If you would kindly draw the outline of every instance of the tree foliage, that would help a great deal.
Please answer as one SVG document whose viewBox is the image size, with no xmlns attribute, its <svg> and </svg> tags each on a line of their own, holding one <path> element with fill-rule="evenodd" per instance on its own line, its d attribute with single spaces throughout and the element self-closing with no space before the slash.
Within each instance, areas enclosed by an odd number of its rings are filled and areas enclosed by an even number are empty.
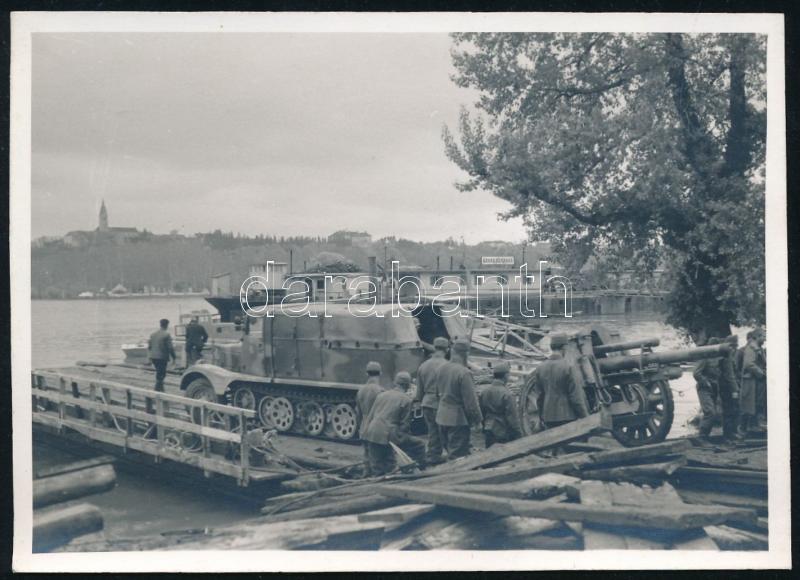
<svg viewBox="0 0 800 580">
<path fill-rule="evenodd" d="M 444 127 L 446 154 L 469 176 L 460 189 L 487 191 L 513 204 L 506 217 L 522 216 L 535 239 L 550 239 L 559 253 L 579 261 L 593 254 L 623 257 L 627 265 L 653 269 L 666 255 L 672 276 L 669 322 L 690 332 L 726 332 L 729 325 L 764 321 L 764 239 L 765 93 L 765 37 L 740 34 L 565 34 L 461 33 L 453 35 L 454 82 L 478 92 L 474 112 L 462 111 L 457 136 Z"/>
</svg>

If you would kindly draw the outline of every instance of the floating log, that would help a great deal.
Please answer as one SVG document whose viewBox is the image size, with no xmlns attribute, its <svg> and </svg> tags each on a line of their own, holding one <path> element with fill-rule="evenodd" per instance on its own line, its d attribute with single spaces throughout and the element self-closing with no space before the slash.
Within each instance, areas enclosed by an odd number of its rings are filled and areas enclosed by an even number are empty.
<svg viewBox="0 0 800 580">
<path fill-rule="evenodd" d="M 753 521 L 757 517 L 754 511 L 718 506 L 691 506 L 687 505 L 643 507 L 634 506 L 624 507 L 588 506 L 553 502 L 498 498 L 481 494 L 435 489 L 426 489 L 421 486 L 397 485 L 377 485 L 379 492 L 388 496 L 424 503 L 432 503 L 472 510 L 488 512 L 506 516 L 511 515 L 538 517 L 550 519 L 652 528 L 677 529 L 688 529 L 738 520 Z"/>
<path fill-rule="evenodd" d="M 561 445 L 589 435 L 612 429 L 611 418 L 608 413 L 602 411 L 578 420 L 524 437 L 508 443 L 494 445 L 489 449 L 477 452 L 467 457 L 458 459 L 438 466 L 427 471 L 433 474 L 438 473 L 469 470 L 488 467 L 522 456 Z"/>
<path fill-rule="evenodd" d="M 103 530 L 103 516 L 97 507 L 87 504 L 80 504 L 64 508 L 40 511 L 34 512 L 33 521 L 33 550 L 37 552 L 49 551 L 66 544 L 77 537 Z"/>
<path fill-rule="evenodd" d="M 34 479 L 49 477 L 55 476 L 82 470 L 102 465 L 111 464 L 115 463 L 116 457 L 109 455 L 104 455 L 98 457 L 50 467 L 43 467 L 34 471 Z"/>
<path fill-rule="evenodd" d="M 87 469 L 39 479 L 33 481 L 33 503 L 36 508 L 67 501 L 88 495 L 105 492 L 113 488 L 116 481 L 116 474 L 113 465 L 102 465 Z"/>
</svg>

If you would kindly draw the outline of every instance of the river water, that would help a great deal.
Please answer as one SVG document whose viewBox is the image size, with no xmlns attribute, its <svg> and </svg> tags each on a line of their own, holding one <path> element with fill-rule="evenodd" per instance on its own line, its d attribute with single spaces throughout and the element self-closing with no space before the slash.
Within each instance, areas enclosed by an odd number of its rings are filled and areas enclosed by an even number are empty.
<svg viewBox="0 0 800 580">
<path fill-rule="evenodd" d="M 155 330 L 159 319 L 164 318 L 177 322 L 181 313 L 204 309 L 214 310 L 202 299 L 203 298 L 150 298 L 58 301 L 38 300 L 32 303 L 33 368 L 73 365 L 78 360 L 103 361 L 122 361 L 121 344 L 138 342 Z M 253 507 L 221 498 L 210 502 L 207 491 L 176 486 L 164 478 L 156 478 L 130 470 L 118 470 L 118 485 L 114 490 L 90 499 L 106 513 L 105 537 L 114 539 L 134 537 L 178 530 L 218 526 L 256 515 Z M 655 314 L 641 315 L 576 316 L 570 319 L 560 318 L 538 319 L 544 327 L 557 331 L 575 331 L 581 328 L 601 324 L 618 331 L 625 340 L 658 337 L 661 341 L 660 349 L 678 348 L 684 346 L 678 333 Z M 687 372 L 679 379 L 672 382 L 676 415 L 670 437 L 682 436 L 694 430 L 686 423 L 697 411 L 699 406 L 691 374 Z M 52 448 L 36 446 L 34 450 L 34 467 L 59 464 L 76 459 Z"/>
</svg>

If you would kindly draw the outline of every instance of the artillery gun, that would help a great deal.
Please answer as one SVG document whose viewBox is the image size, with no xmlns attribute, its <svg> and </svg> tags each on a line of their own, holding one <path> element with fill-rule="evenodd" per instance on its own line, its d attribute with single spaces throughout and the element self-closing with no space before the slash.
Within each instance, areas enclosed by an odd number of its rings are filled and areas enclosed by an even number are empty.
<svg viewBox="0 0 800 580">
<path fill-rule="evenodd" d="M 572 335 L 564 349 L 564 357 L 571 362 L 583 385 L 591 412 L 598 412 L 602 407 L 608 410 L 613 420 L 612 435 L 623 445 L 633 447 L 663 441 L 669 432 L 674 418 L 674 403 L 669 381 L 682 376 L 681 363 L 721 357 L 728 354 L 730 348 L 725 344 L 688 349 L 656 352 L 652 350 L 661 343 L 657 338 L 625 342 L 612 342 L 610 334 L 600 327 Z M 541 393 L 536 387 L 532 374 L 520 390 L 519 399 L 523 430 L 526 434 L 535 432 L 542 427 L 538 412 Z"/>
</svg>

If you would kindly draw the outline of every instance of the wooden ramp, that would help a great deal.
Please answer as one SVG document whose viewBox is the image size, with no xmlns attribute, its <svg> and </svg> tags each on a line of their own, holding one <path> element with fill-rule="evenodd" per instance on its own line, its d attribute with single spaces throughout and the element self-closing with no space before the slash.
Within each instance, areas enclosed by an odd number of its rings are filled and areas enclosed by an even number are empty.
<svg viewBox="0 0 800 580">
<path fill-rule="evenodd" d="M 280 480 L 296 475 L 296 470 L 276 463 L 274 450 L 266 441 L 264 430 L 256 426 L 254 411 L 168 393 L 158 393 L 145 386 L 151 378 L 146 374 L 121 367 L 100 370 L 92 367 L 71 367 L 66 369 L 39 370 L 32 373 L 32 419 L 34 428 L 64 435 L 79 434 L 90 440 L 115 447 L 122 453 L 135 452 L 152 456 L 157 463 L 165 460 L 198 468 L 207 478 L 216 474 L 234 478 L 240 486 L 267 480 Z M 177 381 L 170 376 L 168 390 L 177 390 Z"/>
</svg>

